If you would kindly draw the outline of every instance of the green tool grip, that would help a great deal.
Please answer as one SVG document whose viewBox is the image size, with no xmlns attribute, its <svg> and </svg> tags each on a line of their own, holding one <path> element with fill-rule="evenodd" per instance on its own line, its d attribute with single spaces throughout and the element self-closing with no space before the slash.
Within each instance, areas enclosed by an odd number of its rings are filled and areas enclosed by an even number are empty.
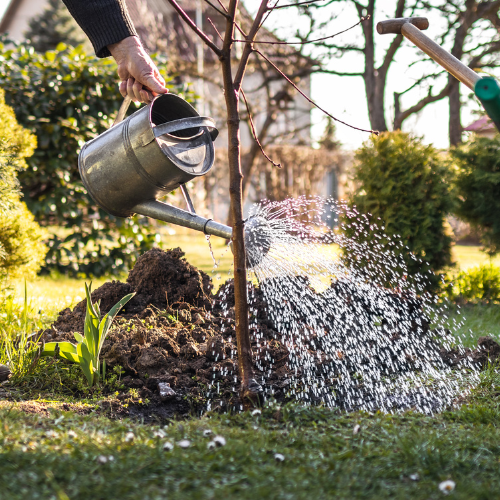
<svg viewBox="0 0 500 500">
<path fill-rule="evenodd" d="M 497 81 L 491 77 L 484 77 L 477 81 L 474 88 L 475 94 L 482 104 L 488 115 L 494 123 L 498 131 L 500 132 L 500 87 Z"/>
</svg>

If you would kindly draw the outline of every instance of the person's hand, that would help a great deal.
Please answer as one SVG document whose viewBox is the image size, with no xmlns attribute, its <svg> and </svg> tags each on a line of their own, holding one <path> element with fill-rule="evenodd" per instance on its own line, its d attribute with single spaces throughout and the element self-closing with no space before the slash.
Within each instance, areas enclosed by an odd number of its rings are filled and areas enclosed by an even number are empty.
<svg viewBox="0 0 500 500">
<path fill-rule="evenodd" d="M 118 75 L 121 81 L 119 88 L 123 97 L 129 96 L 132 100 L 146 103 L 151 102 L 156 95 L 167 93 L 168 89 L 165 86 L 165 81 L 160 74 L 158 69 L 144 49 L 139 39 L 135 35 L 124 39 L 117 43 L 107 46 L 118 65 Z"/>
</svg>

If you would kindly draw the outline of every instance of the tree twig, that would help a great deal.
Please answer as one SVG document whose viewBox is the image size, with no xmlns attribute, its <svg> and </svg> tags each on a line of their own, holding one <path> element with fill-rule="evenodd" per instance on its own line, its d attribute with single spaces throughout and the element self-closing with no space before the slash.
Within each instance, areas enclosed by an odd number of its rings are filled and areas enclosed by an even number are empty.
<svg viewBox="0 0 500 500">
<path fill-rule="evenodd" d="M 323 0 L 309 0 L 302 2 L 298 2 L 294 4 L 288 4 L 274 7 L 273 10 L 283 9 L 285 8 L 303 6 L 301 5 L 306 5 L 319 2 L 320 1 L 325 1 Z"/>
<path fill-rule="evenodd" d="M 224 12 L 217 7 L 209 0 L 203 0 L 221 15 L 225 18 L 227 19 L 228 15 L 226 12 Z"/>
<path fill-rule="evenodd" d="M 209 22 L 212 26 L 217 34 L 221 40 L 222 41 L 223 41 L 223 37 L 222 36 L 218 30 L 215 25 L 210 18 L 207 18 Z"/>
<path fill-rule="evenodd" d="M 379 132 L 374 130 L 369 130 L 357 127 L 349 124 L 339 119 L 332 115 L 320 106 L 310 98 L 291 80 L 266 56 L 258 49 L 252 49 L 268 62 L 282 77 L 286 79 L 288 83 L 294 87 L 307 101 L 328 116 L 337 122 L 347 126 L 353 129 L 374 134 L 379 136 Z"/>
<path fill-rule="evenodd" d="M 369 15 L 361 18 L 357 23 L 346 29 L 342 31 L 335 34 L 313 40 L 300 41 L 294 42 L 295 41 L 290 42 L 280 41 L 266 41 L 254 40 L 253 43 L 258 44 L 281 45 L 303 45 L 311 43 L 315 43 L 335 37 L 348 31 L 356 27 L 366 20 L 370 19 Z M 247 40 L 234 39 L 234 42 L 238 42 L 247 43 Z"/>
<path fill-rule="evenodd" d="M 259 148 L 263 156 L 274 166 L 281 169 L 282 167 L 280 163 L 277 163 L 271 159 L 265 151 L 258 137 L 257 133 L 250 108 L 244 92 L 241 87 L 240 91 L 246 106 L 248 117 L 252 132 L 253 137 Z"/>
<path fill-rule="evenodd" d="M 234 79 L 234 89 L 236 93 L 238 93 L 247 66 L 249 57 L 254 49 L 252 44 L 260 28 L 263 17 L 269 9 L 267 6 L 267 0 L 262 0 L 258 11 L 248 34 L 241 58 Z"/>
<path fill-rule="evenodd" d="M 198 27 L 193 21 L 179 5 L 175 0 L 168 0 L 168 1 L 186 23 L 203 41 L 219 58 L 222 54 L 222 50 L 215 44 L 214 44 L 206 34 L 198 28 Z"/>
</svg>

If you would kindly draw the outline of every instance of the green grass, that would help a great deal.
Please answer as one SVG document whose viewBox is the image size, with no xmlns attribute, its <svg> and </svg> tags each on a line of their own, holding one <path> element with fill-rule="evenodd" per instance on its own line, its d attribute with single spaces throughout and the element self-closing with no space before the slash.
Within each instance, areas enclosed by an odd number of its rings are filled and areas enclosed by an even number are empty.
<svg viewBox="0 0 500 500">
<path fill-rule="evenodd" d="M 398 415 L 355 413 L 347 415 L 323 408 L 306 408 L 295 405 L 282 407 L 266 406 L 261 414 L 209 415 L 163 426 L 127 421 L 112 421 L 98 414 L 97 394 L 73 406 L 73 411 L 63 411 L 63 404 L 32 400 L 22 403 L 22 388 L 0 385 L 0 500 L 49 499 L 63 500 L 112 499 L 296 499 L 438 499 L 444 496 L 437 487 L 442 480 L 453 479 L 457 487 L 450 497 L 460 499 L 497 499 L 500 488 L 500 374 L 491 367 L 482 377 L 482 383 L 475 389 L 467 404 L 458 409 L 434 416 L 425 416 L 410 412 Z M 38 306 L 45 312 L 41 320 L 47 322 L 62 306 L 73 305 L 84 296 L 83 280 L 41 278 L 27 287 L 32 304 L 30 319 L 39 318 Z M 480 335 L 491 334 L 500 339 L 500 306 L 475 305 L 462 308 L 466 321 L 461 331 L 472 346 Z M 212 262 L 204 238 L 174 235 L 170 247 L 182 246 L 190 262 L 211 274 Z M 225 280 L 231 264 L 231 255 L 222 242 L 213 238 L 216 259 L 223 253 L 218 283 Z M 35 377 L 52 377 L 64 385 L 67 375 L 54 372 L 53 366 Z M 228 441 L 225 446 L 213 449 L 206 447 L 214 435 L 221 435 Z M 464 267 L 475 258 L 466 246 L 461 258 Z M 176 444 L 183 439 L 191 440 L 191 447 L 183 449 Z M 166 442 L 175 443 L 172 452 L 162 449 Z M 110 457 L 114 460 L 99 464 L 99 457 Z M 284 456 L 284 462 L 275 461 L 276 452 Z M 9 400 L 18 399 L 19 403 L 8 402 L 5 391 L 10 391 Z M 107 280 L 92 280 L 95 288 Z M 77 401 L 69 395 L 62 397 L 66 402 Z M 131 442 L 125 438 L 130 431 L 135 436 Z M 203 436 L 206 429 L 212 430 L 211 436 Z M 409 477 L 418 474 L 418 482 Z"/>
<path fill-rule="evenodd" d="M 451 318 L 464 324 L 456 330 L 455 334 L 463 341 L 463 345 L 467 347 L 477 347 L 477 341 L 479 337 L 489 335 L 500 343 L 500 305 L 471 304 L 464 306 L 459 309 L 453 306 Z"/>
<path fill-rule="evenodd" d="M 378 499 L 392 498 L 435 499 L 444 497 L 437 487 L 442 480 L 451 479 L 457 483 L 452 499 L 496 499 L 500 488 L 500 380 L 491 372 L 475 395 L 475 404 L 432 417 L 411 413 L 392 415 L 359 413 L 342 415 L 328 409 L 287 406 L 281 409 L 267 406 L 262 414 L 214 415 L 170 424 L 164 427 L 145 425 L 128 421 L 113 421 L 94 415 L 82 416 L 59 409 L 49 410 L 49 416 L 23 413 L 5 403 L 0 411 L 0 500 L 49 499 L 183 499 L 351 499 L 355 498 Z M 215 434 L 223 436 L 227 445 L 209 450 L 208 444 Z M 176 444 L 183 439 L 188 439 L 192 445 L 184 450 Z M 173 451 L 165 451 L 162 446 L 167 442 L 175 443 Z M 103 464 L 98 462 L 101 456 L 114 458 Z M 282 463 L 275 459 L 276 452 L 285 456 Z M 134 441 L 126 441 L 127 432 L 133 432 Z M 213 431 L 209 437 L 203 435 L 206 429 Z M 418 482 L 409 478 L 418 473 Z"/>
<path fill-rule="evenodd" d="M 478 246 L 460 245 L 455 245 L 452 250 L 453 259 L 457 264 L 457 268 L 464 270 L 482 265 L 486 265 L 492 263 L 493 265 L 500 266 L 500 255 L 490 260 L 490 257 L 486 253 L 482 252 Z"/>
</svg>

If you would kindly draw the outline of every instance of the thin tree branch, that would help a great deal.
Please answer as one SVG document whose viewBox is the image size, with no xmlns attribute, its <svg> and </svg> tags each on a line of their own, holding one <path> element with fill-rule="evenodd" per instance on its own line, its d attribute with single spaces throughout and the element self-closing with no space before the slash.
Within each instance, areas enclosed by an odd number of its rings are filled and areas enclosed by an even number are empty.
<svg viewBox="0 0 500 500">
<path fill-rule="evenodd" d="M 168 1 L 186 23 L 203 41 L 218 57 L 222 57 L 222 51 L 217 45 L 213 43 L 207 35 L 197 27 L 197 26 L 193 21 L 179 5 L 175 0 L 168 0 Z"/>
<path fill-rule="evenodd" d="M 241 87 L 240 91 L 246 106 L 248 119 L 250 124 L 253 137 L 259 148 L 263 156 L 274 166 L 278 168 L 282 168 L 281 164 L 275 162 L 268 156 L 259 140 L 255 126 L 250 108 L 244 92 Z"/>
<path fill-rule="evenodd" d="M 210 18 L 207 18 L 210 23 L 221 40 L 222 41 L 223 41 L 223 37 L 222 36 L 218 30 L 215 25 Z"/>
<path fill-rule="evenodd" d="M 310 98 L 291 80 L 266 56 L 258 49 L 254 49 L 254 51 L 266 60 L 281 76 L 287 80 L 289 84 L 293 86 L 307 101 L 328 116 L 337 122 L 347 126 L 353 129 L 358 130 L 364 132 L 372 133 L 379 136 L 379 131 L 363 129 L 349 124 L 339 119 L 332 115 L 320 106 Z"/>
<path fill-rule="evenodd" d="M 261 3 L 251 28 L 248 34 L 239 65 L 234 78 L 234 88 L 236 93 L 238 93 L 248 64 L 249 57 L 253 50 L 253 43 L 261 25 L 262 18 L 268 10 L 267 4 L 269 0 L 261 0 Z"/>
<path fill-rule="evenodd" d="M 307 5 L 321 1 L 326 1 L 324 0 L 307 0 L 309 1 L 299 2 L 298 2 L 294 4 L 288 4 L 274 7 L 273 10 L 283 9 L 285 8 L 302 6 L 303 5 Z"/>
<path fill-rule="evenodd" d="M 224 12 L 217 7 L 209 0 L 203 0 L 221 15 L 225 18 L 227 19 L 228 15 L 226 12 Z"/>
<path fill-rule="evenodd" d="M 335 37 L 348 31 L 356 27 L 364 21 L 370 19 L 370 15 L 365 18 L 363 16 L 357 23 L 346 29 L 342 31 L 335 34 L 313 40 L 299 41 L 295 42 L 275 41 L 264 41 L 254 40 L 253 43 L 258 44 L 281 45 L 303 45 L 313 43 L 315 43 Z M 247 40 L 234 39 L 234 42 L 238 42 L 247 43 Z"/>
</svg>

